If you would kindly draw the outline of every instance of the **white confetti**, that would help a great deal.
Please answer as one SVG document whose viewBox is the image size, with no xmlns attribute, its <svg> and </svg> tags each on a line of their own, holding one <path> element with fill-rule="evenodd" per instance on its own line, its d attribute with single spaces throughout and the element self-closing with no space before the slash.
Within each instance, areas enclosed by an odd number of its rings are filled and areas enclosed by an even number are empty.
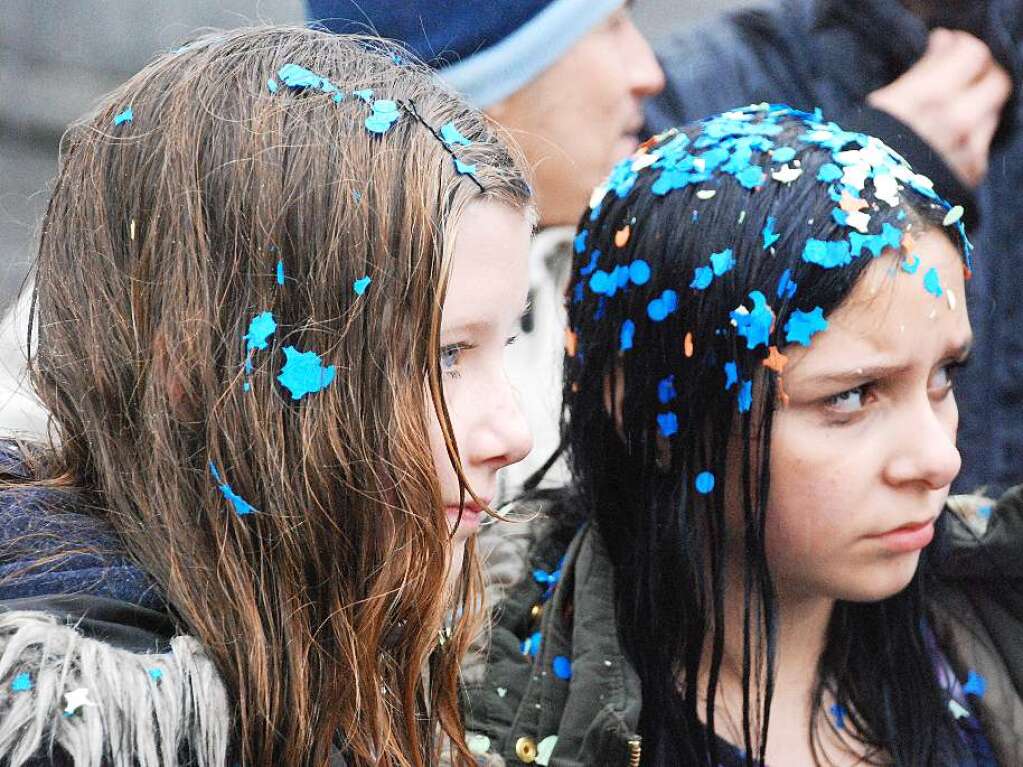
<svg viewBox="0 0 1023 767">
<path fill-rule="evenodd" d="M 88 699 L 89 691 L 87 688 L 78 688 L 68 693 L 64 694 L 66 704 L 64 709 L 64 713 L 69 716 L 73 715 L 82 707 L 87 705 L 92 706 L 96 705 L 94 702 Z"/>
<path fill-rule="evenodd" d="M 772 178 L 780 183 L 787 184 L 791 183 L 797 179 L 802 175 L 803 171 L 801 168 L 791 167 L 786 164 L 780 169 L 772 172 Z"/>
<path fill-rule="evenodd" d="M 484 755 L 491 749 L 491 740 L 486 735 L 474 733 L 468 735 L 466 739 L 466 744 L 470 752 L 476 755 Z"/>
<path fill-rule="evenodd" d="M 545 767 L 549 764 L 550 757 L 556 745 L 558 739 L 556 735 L 552 735 L 544 738 L 537 745 L 537 754 L 535 760 L 535 764 Z"/>
<path fill-rule="evenodd" d="M 950 226 L 956 223 L 961 219 L 965 212 L 963 206 L 959 205 L 955 205 L 947 212 L 943 220 L 943 226 Z"/>
</svg>

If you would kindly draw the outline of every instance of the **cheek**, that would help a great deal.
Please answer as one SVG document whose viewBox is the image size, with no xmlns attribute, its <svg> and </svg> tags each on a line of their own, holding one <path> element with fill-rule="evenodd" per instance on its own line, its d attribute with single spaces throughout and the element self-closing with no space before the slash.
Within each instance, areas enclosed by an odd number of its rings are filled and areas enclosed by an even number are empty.
<svg viewBox="0 0 1023 767">
<path fill-rule="evenodd" d="M 442 494 L 446 500 L 453 485 L 457 489 L 457 476 L 449 458 L 439 418 L 431 400 L 427 400 L 427 411 L 428 435 L 435 470 L 439 481 Z M 449 415 L 455 434 L 456 442 L 458 438 L 456 414 L 458 409 L 454 407 L 450 393 L 444 392 Z"/>
<path fill-rule="evenodd" d="M 855 516 L 850 512 L 857 504 L 855 489 L 849 485 L 849 478 L 858 476 L 856 470 L 829 453 L 826 448 L 795 428 L 786 428 L 778 417 L 772 443 L 771 468 L 771 482 L 765 528 L 768 560 L 773 572 L 781 578 L 787 572 L 819 568 L 822 561 L 827 561 L 828 552 L 837 552 L 854 537 Z"/>
</svg>

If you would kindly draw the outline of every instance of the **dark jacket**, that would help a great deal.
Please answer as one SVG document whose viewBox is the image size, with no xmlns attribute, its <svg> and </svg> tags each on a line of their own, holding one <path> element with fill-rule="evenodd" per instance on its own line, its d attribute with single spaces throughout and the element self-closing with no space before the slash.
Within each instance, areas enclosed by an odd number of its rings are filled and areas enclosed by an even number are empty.
<svg viewBox="0 0 1023 767">
<path fill-rule="evenodd" d="M 181 629 L 158 589 L 127 557 L 116 535 L 93 514 L 86 513 L 84 496 L 74 491 L 9 487 L 0 492 L 0 690 L 0 765 L 81 765 L 139 767 L 178 765 L 224 767 L 231 738 L 233 716 L 225 687 L 199 642 Z M 0 455 L 6 476 L 19 474 L 14 453 L 6 445 Z M 87 690 L 80 707 L 70 707 L 78 690 Z"/>
<path fill-rule="evenodd" d="M 865 96 L 902 75 L 923 54 L 927 39 L 927 26 L 895 0 L 774 0 L 756 8 L 713 19 L 704 24 L 677 32 L 657 48 L 668 83 L 662 94 L 650 102 L 647 113 L 649 128 L 656 131 L 749 103 L 764 101 L 787 103 L 808 110 L 819 106 L 825 115 L 846 127 L 878 136 L 903 154 L 916 170 L 930 176 L 942 195 L 974 212 L 967 221 L 976 250 L 973 279 L 969 282 L 970 312 L 976 337 L 973 363 L 962 372 L 957 393 L 962 419 L 958 443 L 965 463 L 955 488 L 970 493 L 984 485 L 993 493 L 1023 480 L 1023 334 L 1023 306 L 1018 298 L 1023 289 L 1023 239 L 1019 235 L 1021 208 L 1016 202 L 1023 183 L 1023 132 L 1019 129 L 1022 105 L 1016 97 L 1010 101 L 991 149 L 988 176 L 974 196 L 960 184 L 941 158 L 907 127 L 886 114 L 865 107 Z M 1023 71 L 1023 9 L 1019 0 L 977 0 L 966 27 L 984 40 L 1019 85 Z"/>
<path fill-rule="evenodd" d="M 491 536 L 495 596 L 504 597 L 495 605 L 489 652 L 477 668 L 467 668 L 466 725 L 476 739 L 490 747 L 492 765 L 528 763 L 539 744 L 555 745 L 547 763 L 552 767 L 625 767 L 641 763 L 642 739 L 637 731 L 642 705 L 641 680 L 624 654 L 617 635 L 612 567 L 600 535 L 591 524 L 580 524 L 559 502 L 534 503 L 519 511 L 539 517 L 510 533 L 503 532 Z M 966 525 L 946 525 L 948 532 L 936 553 L 941 586 L 932 593 L 933 630 L 958 679 L 966 679 L 971 669 L 985 678 L 988 687 L 974 709 L 1001 765 L 1023 765 L 1023 558 L 1023 489 L 1007 492 L 988 516 L 981 505 L 960 497 L 949 502 Z M 568 680 L 555 673 L 558 657 L 571 672 Z"/>
</svg>

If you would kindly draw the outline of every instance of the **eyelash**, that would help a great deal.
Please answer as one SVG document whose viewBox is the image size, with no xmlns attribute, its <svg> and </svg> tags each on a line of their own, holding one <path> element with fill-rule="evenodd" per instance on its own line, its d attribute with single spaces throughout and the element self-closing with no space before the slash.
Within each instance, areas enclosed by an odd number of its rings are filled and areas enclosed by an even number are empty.
<svg viewBox="0 0 1023 767">
<path fill-rule="evenodd" d="M 476 348 L 476 345 L 464 342 L 459 342 L 442 346 L 439 353 L 439 362 L 442 374 L 454 379 L 460 378 L 461 374 L 457 367 L 458 359 L 462 352 L 469 351 Z M 514 344 L 518 339 L 518 335 L 514 335 L 505 340 L 505 346 L 508 347 Z M 445 357 L 452 354 L 454 358 L 448 367 L 445 364 Z"/>
<path fill-rule="evenodd" d="M 836 407 L 842 399 L 848 395 L 856 393 L 860 394 L 861 399 L 866 398 L 876 387 L 876 382 L 868 382 L 849 389 L 827 398 L 823 402 L 824 406 L 840 417 L 839 423 L 847 422 L 870 403 L 863 403 L 860 408 L 854 411 L 841 411 Z M 968 360 L 955 360 L 947 363 L 940 368 L 944 370 L 947 377 L 947 384 L 943 386 L 939 396 L 943 398 L 952 391 L 957 372 L 967 364 Z"/>
</svg>

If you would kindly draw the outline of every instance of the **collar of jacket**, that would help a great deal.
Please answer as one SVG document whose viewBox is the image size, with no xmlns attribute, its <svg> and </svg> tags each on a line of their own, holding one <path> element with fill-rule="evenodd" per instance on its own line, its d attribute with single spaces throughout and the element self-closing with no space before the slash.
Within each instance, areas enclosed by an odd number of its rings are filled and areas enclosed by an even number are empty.
<svg viewBox="0 0 1023 767">
<path fill-rule="evenodd" d="M 466 686 L 466 729 L 486 737 L 494 755 L 511 765 L 532 763 L 520 757 L 551 736 L 558 738 L 553 753 L 559 767 L 623 767 L 638 762 L 641 744 L 637 729 L 642 706 L 640 678 L 625 657 L 617 637 L 612 566 L 600 535 L 557 501 L 520 504 L 515 513 L 536 518 L 530 524 L 528 554 L 519 559 L 520 578 L 495 609 L 485 673 Z M 1018 555 L 1023 539 L 1023 489 L 1023 485 L 1007 492 L 995 505 L 989 499 L 957 497 L 948 502 L 954 515 L 933 552 L 936 580 L 930 598 L 939 642 L 961 680 L 974 670 L 986 679 L 988 688 L 976 707 L 986 733 L 1002 764 L 1023 764 L 1023 651 L 1018 638 L 1023 635 L 1023 566 Z M 560 569 L 562 575 L 552 596 L 544 602 L 546 588 L 535 575 Z M 554 659 L 560 656 L 571 660 L 572 678 L 564 681 L 554 673 Z M 540 630 L 541 646 L 534 659 L 523 653 L 522 642 Z"/>
<path fill-rule="evenodd" d="M 528 575 L 508 592 L 508 600 L 496 614 L 484 679 L 467 687 L 467 729 L 488 736 L 493 749 L 510 765 L 531 763 L 529 753 L 554 735 L 557 739 L 553 753 L 559 767 L 624 767 L 638 763 L 641 745 L 637 730 L 641 706 L 639 676 L 625 658 L 617 636 L 611 564 L 600 536 L 588 524 L 580 529 L 564 518 L 533 522 L 535 535 L 526 569 L 527 573 L 552 573 L 560 568 L 560 582 L 547 602 L 543 598 L 547 587 Z M 534 659 L 522 652 L 521 641 L 539 629 L 542 639 Z M 555 672 L 555 659 L 567 659 L 571 665 L 570 680 Z"/>
</svg>

